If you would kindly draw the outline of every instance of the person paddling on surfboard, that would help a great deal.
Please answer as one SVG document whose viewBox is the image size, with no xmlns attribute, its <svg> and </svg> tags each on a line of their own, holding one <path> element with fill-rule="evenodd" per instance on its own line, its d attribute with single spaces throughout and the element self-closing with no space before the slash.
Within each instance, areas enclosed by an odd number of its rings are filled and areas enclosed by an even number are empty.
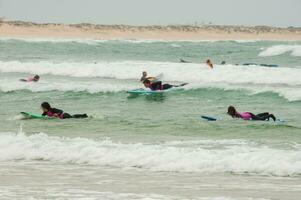
<svg viewBox="0 0 301 200">
<path fill-rule="evenodd" d="M 44 102 L 41 104 L 41 108 L 43 111 L 42 116 L 54 117 L 62 119 L 73 118 L 86 118 L 88 117 L 87 114 L 79 114 L 71 115 L 67 113 L 64 113 L 63 110 L 58 109 L 54 108 L 52 108 L 48 102 Z"/>
<path fill-rule="evenodd" d="M 240 118 L 244 120 L 256 120 L 265 121 L 270 119 L 271 118 L 275 121 L 276 121 L 276 117 L 274 115 L 267 112 L 258 114 L 256 115 L 250 112 L 242 112 L 240 113 L 236 111 L 235 107 L 229 105 L 227 114 L 231 116 L 233 118 Z"/>
<path fill-rule="evenodd" d="M 36 75 L 32 77 L 28 77 L 27 79 L 20 79 L 20 81 L 27 82 L 38 82 L 40 78 L 40 76 L 38 75 Z"/>
<path fill-rule="evenodd" d="M 147 76 L 147 72 L 145 71 L 142 72 L 142 78 L 141 76 L 140 82 L 145 82 L 143 81 L 148 80 L 152 82 L 154 82 L 158 79 L 155 77 L 149 77 Z"/>
<path fill-rule="evenodd" d="M 150 80 L 146 79 L 147 80 L 143 81 L 144 86 L 147 88 L 151 89 L 152 91 L 165 90 L 170 89 L 174 87 L 180 87 L 188 84 L 186 83 L 179 85 L 163 84 L 162 85 L 162 81 L 153 82 L 153 84 Z"/>
</svg>

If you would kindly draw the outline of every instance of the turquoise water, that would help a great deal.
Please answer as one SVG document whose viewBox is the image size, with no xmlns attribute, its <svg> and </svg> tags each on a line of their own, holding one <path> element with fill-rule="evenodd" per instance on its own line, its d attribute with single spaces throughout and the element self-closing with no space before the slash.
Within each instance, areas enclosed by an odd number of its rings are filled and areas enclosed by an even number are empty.
<svg viewBox="0 0 301 200">
<path fill-rule="evenodd" d="M 24 40 L 2 39 L 0 43 L 0 150 L 1 169 L 4 177 L 10 177 L 8 183 L 0 183 L 0 188 L 4 197 L 8 199 L 20 196 L 48 199 L 64 197 L 68 199 L 87 197 L 94 199 L 142 199 L 147 197 L 151 199 L 258 199 L 300 199 L 301 149 L 301 42 L 241 41 L 202 41 L 198 42 L 148 41 L 48 40 Z M 147 70 L 151 76 L 162 74 L 162 81 L 170 83 L 190 83 L 182 89 L 159 95 L 130 96 L 125 91 L 143 87 L 138 81 L 143 70 Z M 19 111 L 41 113 L 40 104 L 46 100 L 53 106 L 71 114 L 87 113 L 91 118 L 80 120 L 73 119 L 65 120 L 22 120 Z M 256 113 L 268 111 L 274 113 L 276 117 L 286 120 L 286 123 L 261 122 L 234 120 L 226 115 L 228 105 L 234 105 L 240 111 L 250 111 Z M 37 83 L 24 83 L 17 80 L 38 73 L 42 79 Z M 208 122 L 200 119 L 200 114 L 221 117 L 222 121 Z M 243 66 L 242 63 L 276 64 L 280 67 Z M 213 71 L 202 63 L 209 58 L 215 63 Z M 30 185 L 16 184 L 19 178 L 26 180 Z M 193 63 L 179 63 L 180 58 L 188 60 Z M 59 180 L 54 179 L 51 174 L 61 176 Z M 235 180 L 235 184 L 226 184 L 229 180 Z M 226 61 L 227 65 L 220 65 L 220 61 Z M 44 194 L 45 189 L 51 191 L 48 195 Z M 203 181 L 194 177 L 204 177 Z M 149 183 L 141 187 L 143 181 Z M 38 179 L 42 184 L 35 184 Z"/>
</svg>

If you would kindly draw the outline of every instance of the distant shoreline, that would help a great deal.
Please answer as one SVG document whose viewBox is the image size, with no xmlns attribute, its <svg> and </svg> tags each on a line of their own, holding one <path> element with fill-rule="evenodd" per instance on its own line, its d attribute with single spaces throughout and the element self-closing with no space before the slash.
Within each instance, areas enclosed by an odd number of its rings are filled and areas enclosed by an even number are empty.
<svg viewBox="0 0 301 200">
<path fill-rule="evenodd" d="M 29 22 L 17 21 L 2 21 L 0 24 L 0 37 L 17 38 L 40 38 L 63 39 L 135 39 L 158 40 L 173 40 L 177 41 L 186 40 L 262 40 L 270 40 L 301 41 L 301 28 L 297 27 L 281 28 L 276 27 L 260 26 L 249 27 L 245 26 L 232 26 L 210 25 L 199 26 L 183 25 L 153 26 L 142 26 L 120 25 L 98 25 L 86 23 L 65 25 L 65 24 L 46 23 L 42 24 Z"/>
</svg>

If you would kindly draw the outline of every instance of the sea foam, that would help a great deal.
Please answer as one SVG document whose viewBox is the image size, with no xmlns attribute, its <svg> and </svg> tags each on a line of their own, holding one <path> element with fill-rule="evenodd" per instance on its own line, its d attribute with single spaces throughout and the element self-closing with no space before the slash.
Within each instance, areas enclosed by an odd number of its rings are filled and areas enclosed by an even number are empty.
<svg viewBox="0 0 301 200">
<path fill-rule="evenodd" d="M 253 94 L 265 92 L 273 92 L 291 101 L 296 101 L 301 100 L 301 68 L 275 68 L 247 66 L 223 65 L 218 65 L 212 70 L 203 64 L 190 64 L 163 62 L 130 61 L 116 62 L 82 63 L 65 62 L 63 63 L 41 62 L 36 63 L 15 61 L 7 62 L 0 61 L 0 71 L 4 77 L 0 81 L 0 90 L 6 92 L 10 91 L 27 89 L 34 92 L 57 90 L 60 91 L 86 91 L 91 93 L 104 92 L 117 92 L 144 87 L 139 81 L 142 71 L 147 70 L 150 76 L 154 76 L 159 74 L 163 74 L 162 81 L 171 83 L 180 82 L 190 83 L 183 89 L 215 88 L 229 90 L 245 90 Z M 23 79 L 24 73 L 31 74 L 38 74 L 42 77 L 41 82 L 34 84 L 20 83 L 14 74 L 14 79 L 6 78 L 12 73 L 23 73 L 19 76 Z M 104 83 L 97 77 L 112 79 L 111 83 Z M 119 81 L 112 80 L 116 79 Z"/>
<path fill-rule="evenodd" d="M 276 45 L 271 47 L 270 47 L 266 49 L 259 53 L 259 56 L 265 57 L 272 56 L 276 56 L 281 55 L 287 53 L 288 53 L 292 56 L 299 57 L 301 56 L 301 45 Z"/>
<path fill-rule="evenodd" d="M 118 143 L 112 141 L 108 139 L 100 140 L 94 140 L 82 138 L 70 138 L 49 136 L 43 133 L 31 135 L 7 133 L 0 134 L 0 162 L 13 161 L 34 161 L 38 162 L 45 161 L 56 163 L 64 163 L 77 165 L 82 164 L 94 165 L 106 167 L 108 166 L 115 167 L 125 170 L 138 168 L 143 170 L 173 172 L 217 173 L 242 173 L 263 175 L 284 176 L 299 176 L 301 173 L 301 156 L 300 149 L 293 148 L 287 149 L 277 149 L 248 142 L 234 141 L 231 143 L 223 142 L 223 148 L 218 148 L 219 144 L 212 148 L 212 142 L 209 142 L 210 148 L 207 147 L 206 140 L 197 144 L 193 141 L 193 146 L 179 146 L 179 141 L 175 141 L 175 147 L 170 141 L 168 144 Z"/>
</svg>

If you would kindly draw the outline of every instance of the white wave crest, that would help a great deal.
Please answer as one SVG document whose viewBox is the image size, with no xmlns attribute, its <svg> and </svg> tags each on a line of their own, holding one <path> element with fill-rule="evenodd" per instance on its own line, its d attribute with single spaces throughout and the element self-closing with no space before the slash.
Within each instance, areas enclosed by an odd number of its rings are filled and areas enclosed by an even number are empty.
<svg viewBox="0 0 301 200">
<path fill-rule="evenodd" d="M 277 45 L 270 47 L 266 49 L 261 52 L 260 52 L 259 56 L 266 57 L 270 56 L 274 56 L 281 55 L 286 53 L 290 53 L 291 56 L 300 57 L 301 55 L 301 45 Z"/>
<path fill-rule="evenodd" d="M 249 43 L 258 42 L 262 40 L 204 40 L 173 40 L 153 39 L 130 39 L 132 38 L 126 39 L 117 39 L 119 38 L 113 39 L 115 38 L 109 39 L 98 39 L 78 38 L 32 38 L 12 37 L 0 37 L 0 41 L 19 41 L 33 43 L 49 42 L 52 43 L 68 43 L 72 42 L 85 44 L 92 45 L 96 45 L 100 43 L 113 42 L 121 42 L 138 44 L 143 43 L 167 43 L 171 42 L 173 43 L 182 42 L 197 43 L 208 42 L 212 43 L 217 42 L 230 42 L 245 43 Z M 177 44 L 172 45 L 172 46 L 176 47 Z"/>
<path fill-rule="evenodd" d="M 145 170 L 156 171 L 197 172 L 195 173 L 225 173 L 229 172 L 236 173 L 254 173 L 262 175 L 287 176 L 297 176 L 301 174 L 301 158 L 300 149 L 284 150 L 276 149 L 264 146 L 258 146 L 247 143 L 245 144 L 241 143 L 229 145 L 224 148 L 207 148 L 201 144 L 193 147 L 187 146 L 174 146 L 169 145 L 135 143 L 131 144 L 115 143 L 110 140 L 95 140 L 80 138 L 72 138 L 51 137 L 44 134 L 38 134 L 27 136 L 21 133 L 17 134 L 11 134 L 7 133 L 0 136 L 0 162 L 21 160 L 32 161 L 44 161 L 75 164 L 84 164 L 104 166 L 114 166 L 122 169 L 137 168 Z"/>
<path fill-rule="evenodd" d="M 118 92 L 130 90 L 135 89 L 140 85 L 137 83 L 127 83 L 129 82 L 121 83 L 106 83 L 95 81 L 88 81 L 90 80 L 82 81 L 78 80 L 74 81 L 70 80 L 68 81 L 60 79 L 54 80 L 41 81 L 38 83 L 32 83 L 34 82 L 27 83 L 19 82 L 18 80 L 14 80 L 2 79 L 0 82 L 0 91 L 7 92 L 22 90 L 28 90 L 32 92 L 58 91 L 67 92 L 87 92 L 92 94 L 102 92 Z"/>
<path fill-rule="evenodd" d="M 275 68 L 257 67 L 235 66 L 231 65 L 217 66 L 212 70 L 203 64 L 186 64 L 180 63 L 158 62 L 133 61 L 115 62 L 87 63 L 53 63 L 49 62 L 23 63 L 16 61 L 6 62 L 0 61 L 0 72 L 3 72 L 0 82 L 0 90 L 4 92 L 25 89 L 31 90 L 32 92 L 56 90 L 63 91 L 87 91 L 91 93 L 102 92 L 116 92 L 143 87 L 139 80 L 142 71 L 147 70 L 150 76 L 154 76 L 159 74 L 163 74 L 163 81 L 171 83 L 178 82 L 185 82 L 190 84 L 185 87 L 186 89 L 209 88 L 216 88 L 228 90 L 245 90 L 249 91 L 253 94 L 264 92 L 273 92 L 291 101 L 301 100 L 301 69 L 297 68 Z M 41 82 L 33 84 L 20 83 L 17 78 L 24 78 L 24 73 L 33 74 L 38 74 L 42 77 Z M 97 78 L 109 78 L 113 80 L 108 83 Z M 18 73 L 23 73 L 21 77 L 16 77 Z M 11 73 L 16 73 L 12 80 Z M 7 76 L 11 76 L 10 80 Z"/>
</svg>

